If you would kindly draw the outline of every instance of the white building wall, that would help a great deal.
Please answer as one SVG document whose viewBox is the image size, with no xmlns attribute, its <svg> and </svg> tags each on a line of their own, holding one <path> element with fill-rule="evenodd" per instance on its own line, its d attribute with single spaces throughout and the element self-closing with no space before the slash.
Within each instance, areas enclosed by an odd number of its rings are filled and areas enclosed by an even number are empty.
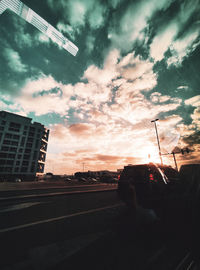
<svg viewBox="0 0 200 270">
<path fill-rule="evenodd" d="M 22 176 L 34 176 L 38 173 L 44 173 L 44 168 L 48 141 L 49 131 L 41 124 L 36 122 L 32 123 L 32 119 L 4 111 L 0 111 L 0 176 L 6 175 L 9 176 L 15 175 Z"/>
</svg>

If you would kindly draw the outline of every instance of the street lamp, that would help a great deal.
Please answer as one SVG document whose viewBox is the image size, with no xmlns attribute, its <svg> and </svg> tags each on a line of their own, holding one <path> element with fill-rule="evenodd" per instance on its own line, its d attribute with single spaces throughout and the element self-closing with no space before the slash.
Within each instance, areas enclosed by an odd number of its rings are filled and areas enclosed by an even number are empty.
<svg viewBox="0 0 200 270">
<path fill-rule="evenodd" d="M 153 122 L 155 126 L 157 140 L 159 152 L 160 159 L 161 161 L 161 165 L 163 165 L 162 157 L 161 152 L 160 144 L 158 134 L 156 122 L 157 121 L 160 119 L 156 119 L 151 121 L 152 122 Z"/>
</svg>

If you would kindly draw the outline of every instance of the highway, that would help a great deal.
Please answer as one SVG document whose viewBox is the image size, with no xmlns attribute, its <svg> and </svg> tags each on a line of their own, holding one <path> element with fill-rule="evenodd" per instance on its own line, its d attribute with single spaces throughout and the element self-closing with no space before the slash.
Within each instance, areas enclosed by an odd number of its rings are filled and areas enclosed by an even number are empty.
<svg viewBox="0 0 200 270">
<path fill-rule="evenodd" d="M 90 185 L 86 184 L 73 186 L 60 183 L 52 185 L 52 182 L 48 185 L 34 185 L 31 190 L 28 184 L 19 183 L 19 185 L 11 184 L 5 188 L 5 186 L 1 188 L 0 197 L 0 245 L 3 252 L 1 261 L 2 267 L 10 265 L 14 268 L 20 257 L 24 263 L 28 251 L 31 255 L 37 250 L 56 242 L 69 240 L 66 249 L 73 243 L 78 241 L 78 247 L 81 242 L 83 246 L 97 238 L 108 229 L 111 219 L 116 216 L 119 210 L 123 205 L 119 199 L 116 192 L 116 185 L 110 184 L 94 184 Z M 69 250 L 71 255 L 72 249 Z M 76 246 L 72 250 L 76 250 Z M 66 254 L 70 253 L 67 250 Z"/>
<path fill-rule="evenodd" d="M 79 185 L 74 186 L 68 185 L 51 185 L 47 186 L 34 184 L 31 189 L 23 183 L 14 184 L 7 188 L 1 188 L 0 227 L 1 265 L 0 269 L 77 269 L 81 267 L 89 269 L 106 269 L 110 270 L 123 269 L 163 269 L 188 269 L 181 266 L 187 262 L 187 266 L 193 262 L 193 257 L 189 255 L 190 249 L 188 245 L 191 234 L 186 231 L 187 227 L 182 226 L 182 230 L 177 230 L 178 223 L 174 224 L 175 220 L 170 220 L 166 225 L 152 217 L 148 211 L 138 210 L 136 217 L 119 199 L 116 190 L 116 185 L 111 184 Z"/>
</svg>

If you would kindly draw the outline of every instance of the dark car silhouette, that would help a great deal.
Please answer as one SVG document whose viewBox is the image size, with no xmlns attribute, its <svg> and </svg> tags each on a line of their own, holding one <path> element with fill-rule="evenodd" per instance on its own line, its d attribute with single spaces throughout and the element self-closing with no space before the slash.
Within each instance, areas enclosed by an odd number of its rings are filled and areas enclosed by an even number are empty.
<svg viewBox="0 0 200 270">
<path fill-rule="evenodd" d="M 134 202 L 144 208 L 155 209 L 159 208 L 169 189 L 170 186 L 179 181 L 179 175 L 177 171 L 171 167 L 152 163 L 147 164 L 125 166 L 120 176 L 118 186 L 118 193 L 120 197 L 126 204 L 130 206 Z M 135 196 L 135 198 L 131 197 Z"/>
</svg>

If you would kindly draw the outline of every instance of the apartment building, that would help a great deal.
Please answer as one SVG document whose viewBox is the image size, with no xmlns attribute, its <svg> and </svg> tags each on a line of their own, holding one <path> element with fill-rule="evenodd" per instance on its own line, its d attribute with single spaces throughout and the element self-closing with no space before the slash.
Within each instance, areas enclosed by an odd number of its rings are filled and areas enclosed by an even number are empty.
<svg viewBox="0 0 200 270">
<path fill-rule="evenodd" d="M 4 111 L 0 111 L 0 178 L 2 179 L 13 180 L 17 177 L 23 180 L 33 180 L 38 175 L 43 174 L 44 170 L 48 142 L 49 132 L 43 125 L 37 122 L 32 122 L 32 119 L 27 117 L 22 116 L 12 113 Z"/>
</svg>

